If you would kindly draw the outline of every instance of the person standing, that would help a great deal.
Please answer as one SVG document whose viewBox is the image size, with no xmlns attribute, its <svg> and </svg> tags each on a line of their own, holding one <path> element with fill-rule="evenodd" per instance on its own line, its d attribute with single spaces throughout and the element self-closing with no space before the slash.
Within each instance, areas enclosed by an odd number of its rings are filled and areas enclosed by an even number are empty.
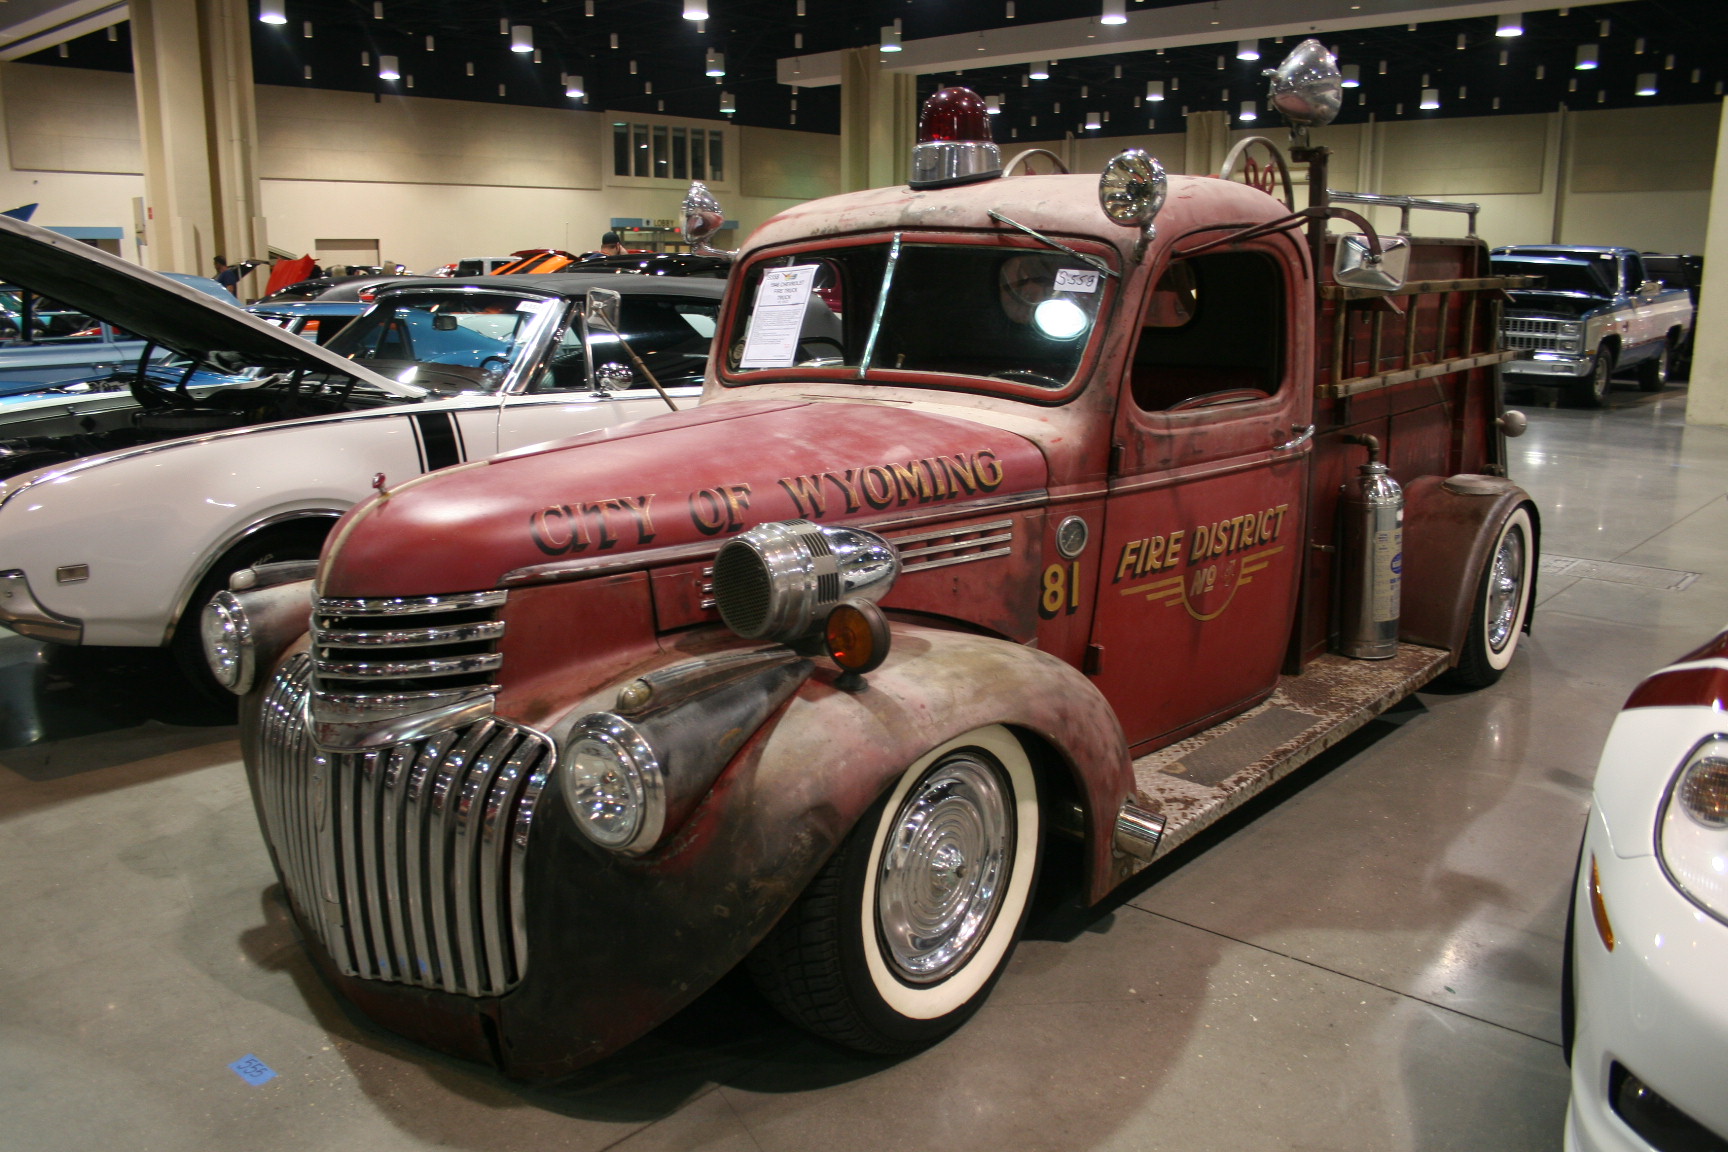
<svg viewBox="0 0 1728 1152">
<path fill-rule="evenodd" d="M 241 275 L 239 270 L 228 266 L 223 255 L 216 255 L 213 259 L 216 271 L 215 280 L 231 293 L 237 296 L 237 286 Z"/>
</svg>

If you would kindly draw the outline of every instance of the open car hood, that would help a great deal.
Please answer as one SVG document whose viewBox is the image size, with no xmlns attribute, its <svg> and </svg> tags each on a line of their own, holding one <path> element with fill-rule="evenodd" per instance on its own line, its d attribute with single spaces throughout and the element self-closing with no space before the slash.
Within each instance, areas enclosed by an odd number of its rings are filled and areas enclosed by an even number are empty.
<svg viewBox="0 0 1728 1152">
<path fill-rule="evenodd" d="M 418 399 L 430 395 L 428 389 L 395 381 L 253 316 L 243 310 L 78 241 L 9 217 L 0 217 L 0 273 L 7 281 L 82 312 L 92 314 L 136 336 L 232 372 L 253 366 L 275 371 L 301 369 L 338 372 L 394 395 Z"/>
</svg>

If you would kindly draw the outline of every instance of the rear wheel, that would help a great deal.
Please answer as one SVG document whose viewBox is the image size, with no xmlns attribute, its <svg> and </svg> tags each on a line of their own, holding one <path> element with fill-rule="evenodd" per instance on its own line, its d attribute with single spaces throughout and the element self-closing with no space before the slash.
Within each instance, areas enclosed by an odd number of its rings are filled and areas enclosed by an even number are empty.
<svg viewBox="0 0 1728 1152">
<path fill-rule="evenodd" d="M 765 996 L 794 1023 L 837 1043 L 871 1053 L 903 1054 L 929 1046 L 955 1030 L 979 1008 L 1013 952 L 1026 915 L 1038 865 L 1041 825 L 1036 781 L 1029 760 L 1014 735 L 998 725 L 960 736 L 919 759 L 868 812 L 794 906 L 750 957 L 749 968 Z"/>
<path fill-rule="evenodd" d="M 1535 564 L 1535 538 L 1528 508 L 1520 505 L 1503 521 L 1480 579 L 1473 613 L 1458 662 L 1448 678 L 1455 686 L 1480 689 L 1496 682 L 1510 664 L 1517 647 L 1519 634 L 1526 616 Z"/>
<path fill-rule="evenodd" d="M 1666 384 L 1669 377 L 1672 354 L 1672 342 L 1670 338 L 1664 338 L 1661 349 L 1656 357 L 1647 360 L 1638 366 L 1638 382 L 1640 389 L 1646 392 L 1660 391 Z"/>
<path fill-rule="evenodd" d="M 332 520 L 318 519 L 287 525 L 257 534 L 235 546 L 212 566 L 190 596 L 169 643 L 177 665 L 198 696 L 214 706 L 230 711 L 237 706 L 237 698 L 215 680 L 204 654 L 200 626 L 204 607 L 219 592 L 228 588 L 231 575 L 256 564 L 317 559 Z"/>
<path fill-rule="evenodd" d="M 1615 367 L 1615 351 L 1605 343 L 1597 351 L 1592 363 L 1590 375 L 1574 384 L 1574 396 L 1581 406 L 1598 408 L 1606 406 L 1608 399 Z"/>
</svg>

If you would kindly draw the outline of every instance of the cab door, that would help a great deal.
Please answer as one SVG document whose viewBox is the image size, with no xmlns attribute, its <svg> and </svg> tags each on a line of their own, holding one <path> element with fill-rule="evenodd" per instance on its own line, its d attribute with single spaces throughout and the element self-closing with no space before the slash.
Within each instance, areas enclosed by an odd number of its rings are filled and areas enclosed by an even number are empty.
<svg viewBox="0 0 1728 1152">
<path fill-rule="evenodd" d="M 1147 296 L 1132 359 L 1120 390 L 1092 639 L 1094 680 L 1113 704 L 1136 755 L 1180 738 L 1263 699 L 1276 684 L 1292 628 L 1302 556 L 1304 507 L 1312 431 L 1311 344 L 1299 311 L 1307 302 L 1303 255 L 1293 242 L 1276 238 L 1172 262 Z"/>
</svg>

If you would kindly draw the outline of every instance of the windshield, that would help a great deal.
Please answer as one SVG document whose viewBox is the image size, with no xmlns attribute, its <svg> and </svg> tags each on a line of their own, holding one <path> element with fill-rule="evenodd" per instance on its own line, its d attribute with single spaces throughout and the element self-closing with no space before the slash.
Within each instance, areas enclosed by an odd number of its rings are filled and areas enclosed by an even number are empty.
<svg viewBox="0 0 1728 1152">
<path fill-rule="evenodd" d="M 1598 296 L 1610 295 L 1612 290 L 1608 277 L 1612 274 L 1612 264 L 1588 265 L 1580 262 L 1494 257 L 1491 263 L 1495 272 L 1502 275 L 1527 276 L 1539 277 L 1534 290 L 1583 293 Z"/>
<path fill-rule="evenodd" d="M 739 286 L 748 305 L 737 310 L 726 344 L 728 371 L 735 374 L 785 368 L 867 369 L 873 377 L 900 372 L 965 374 L 1060 390 L 1072 380 L 1084 356 L 1105 292 L 1106 275 L 1081 259 L 1053 250 L 972 245 L 902 244 L 893 260 L 894 244 L 874 244 L 774 258 L 752 264 Z M 882 321 L 873 324 L 879 305 Z"/>
<path fill-rule="evenodd" d="M 453 290 L 388 297 L 328 340 L 328 350 L 361 362 L 383 375 L 448 394 L 496 392 L 535 342 L 539 317 L 564 306 L 562 301 L 530 299 L 504 294 Z"/>
</svg>

